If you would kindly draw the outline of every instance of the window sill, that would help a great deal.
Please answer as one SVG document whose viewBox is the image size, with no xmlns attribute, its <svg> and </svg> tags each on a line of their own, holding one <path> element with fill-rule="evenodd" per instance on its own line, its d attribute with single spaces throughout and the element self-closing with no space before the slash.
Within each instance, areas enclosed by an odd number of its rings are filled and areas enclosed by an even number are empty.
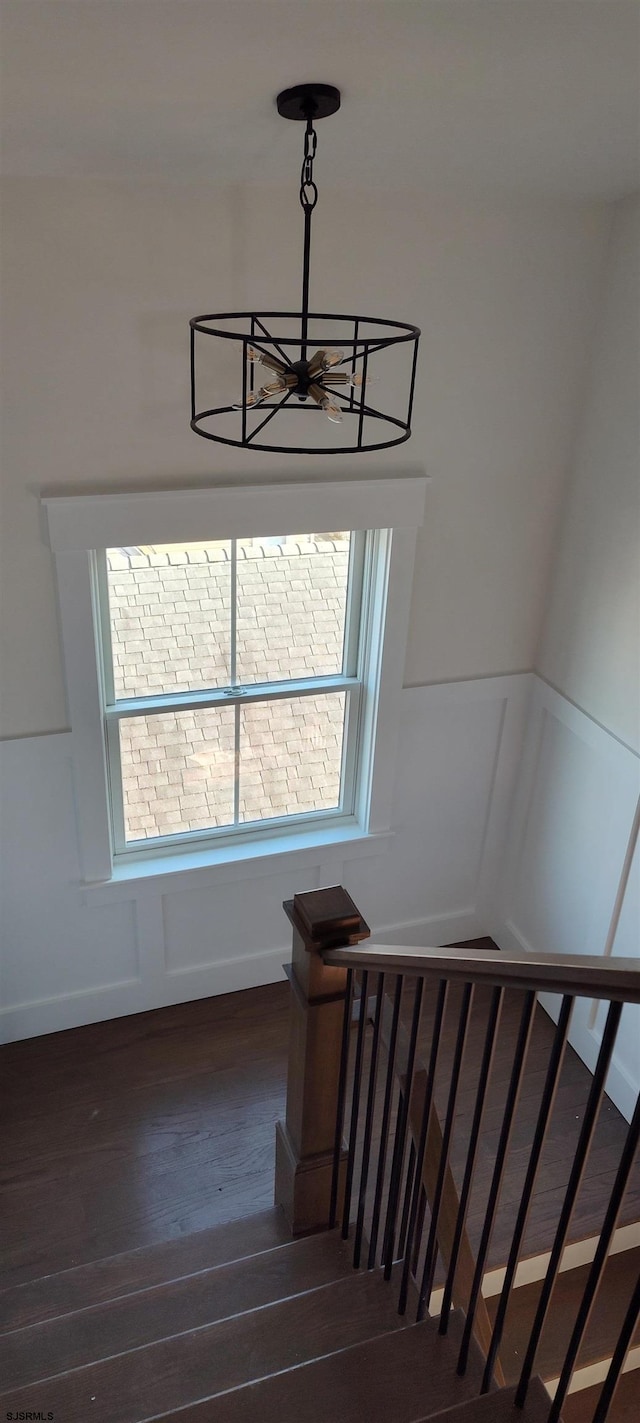
<svg viewBox="0 0 640 1423">
<path fill-rule="evenodd" d="M 315 830 L 261 838 L 219 848 L 177 853 L 167 853 L 127 860 L 115 865 L 111 880 L 86 883 L 83 887 L 83 899 L 93 904 L 133 898 L 145 888 L 163 892 L 173 889 L 203 888 L 220 882 L 265 877 L 317 863 L 319 859 L 354 859 L 382 853 L 390 844 L 394 831 L 365 833 L 359 825 L 355 824 L 329 830 Z"/>
</svg>

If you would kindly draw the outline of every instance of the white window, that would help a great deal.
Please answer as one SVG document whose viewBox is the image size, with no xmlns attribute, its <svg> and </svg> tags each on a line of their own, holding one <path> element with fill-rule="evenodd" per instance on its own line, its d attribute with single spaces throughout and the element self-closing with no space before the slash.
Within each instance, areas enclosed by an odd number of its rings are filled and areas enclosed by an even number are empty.
<svg viewBox="0 0 640 1423">
<path fill-rule="evenodd" d="M 388 827 L 396 696 L 401 684 L 415 534 L 424 498 L 423 478 L 332 484 L 220 487 L 210 490 L 47 499 L 51 543 L 56 555 L 85 875 L 88 880 L 135 873 L 136 865 L 189 865 L 248 852 L 274 853 L 308 843 L 368 835 Z"/>
<path fill-rule="evenodd" d="M 97 555 L 106 738 L 114 850 L 118 854 L 161 848 L 255 833 L 257 827 L 322 822 L 353 814 L 366 639 L 363 635 L 363 582 L 369 590 L 375 539 L 357 532 L 326 533 L 107 550 Z"/>
</svg>

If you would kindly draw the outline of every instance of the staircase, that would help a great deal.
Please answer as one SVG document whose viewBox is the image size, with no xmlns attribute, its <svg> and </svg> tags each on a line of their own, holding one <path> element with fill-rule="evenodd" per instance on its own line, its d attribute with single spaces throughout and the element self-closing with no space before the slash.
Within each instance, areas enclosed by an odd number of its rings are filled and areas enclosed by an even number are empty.
<svg viewBox="0 0 640 1423">
<path fill-rule="evenodd" d="M 604 1160 L 608 1199 L 598 1237 L 580 1242 L 570 1224 L 595 1131 L 622 1001 L 640 1001 L 639 971 L 557 961 L 533 964 L 486 951 L 361 949 L 367 928 L 344 891 L 323 891 L 298 897 L 287 909 L 294 925 L 291 1044 L 286 1122 L 278 1124 L 275 1210 L 72 1268 L 0 1291 L 0 1417 L 51 1419 L 58 1423 L 139 1423 L 167 1418 L 193 1423 L 402 1423 L 562 1423 L 634 1423 L 639 1413 L 640 1348 L 640 1238 L 622 1211 L 640 1131 L 640 1108 L 619 1150 Z M 613 1004 L 558 1203 L 559 1220 L 550 1220 L 544 1254 L 531 1258 L 522 1247 L 558 1088 L 574 993 L 607 998 Z M 535 1040 L 535 991 L 551 984 L 563 997 L 556 1030 Z M 530 1049 L 537 1092 L 518 1136 L 516 1108 Z M 496 1228 L 510 1149 L 516 1143 L 523 1159 L 507 1190 L 507 1227 Z M 510 1039 L 504 1007 L 504 983 L 515 983 L 517 1010 Z M 471 1220 L 474 1180 L 482 1183 L 482 1208 Z M 456 1155 L 455 1124 L 462 1127 L 462 1150 Z"/>
<path fill-rule="evenodd" d="M 465 1377 L 457 1377 L 455 1365 L 463 1318 L 455 1314 L 447 1340 L 440 1339 L 435 1319 L 412 1325 L 398 1315 L 394 1295 L 378 1271 L 354 1273 L 349 1245 L 334 1231 L 291 1240 L 281 1211 L 275 1210 L 232 1224 L 82 1266 L 3 1292 L 0 1296 L 0 1416 L 50 1414 L 63 1423 L 141 1423 L 149 1419 L 174 1418 L 185 1423 L 263 1423 L 272 1418 L 285 1423 L 324 1423 L 333 1418 L 343 1423 L 413 1423 L 455 1408 L 447 1423 L 469 1423 L 484 1416 L 476 1399 L 483 1365 L 476 1350 Z M 510 1391 L 490 1399 L 490 1419 L 544 1420 L 537 1389 L 528 1399 L 526 1412 L 513 1414 Z"/>
<path fill-rule="evenodd" d="M 0 1293 L 0 1415 L 50 1413 L 65 1423 L 141 1423 L 149 1419 L 174 1418 L 184 1423 L 264 1423 L 271 1418 L 287 1423 L 324 1423 L 335 1418 L 344 1423 L 412 1423 L 446 1414 L 441 1423 L 545 1422 L 550 1397 L 537 1380 L 522 1411 L 513 1407 L 517 1368 L 540 1286 L 522 1285 L 501 1354 L 508 1387 L 478 1398 L 484 1360 L 475 1346 L 464 1378 L 455 1373 L 464 1317 L 457 1311 L 443 1340 L 435 1318 L 415 1324 L 398 1315 L 395 1291 L 384 1282 L 381 1270 L 354 1272 L 350 1245 L 335 1230 L 292 1240 L 281 1211 L 276 1209 L 240 1221 L 68 1270 Z M 639 1272 L 640 1247 L 611 1256 L 582 1367 L 597 1363 L 615 1347 L 628 1285 Z M 587 1266 L 564 1272 L 549 1341 L 539 1367 L 545 1381 L 558 1375 Z M 630 1423 L 637 1415 L 640 1374 L 626 1374 L 609 1416 L 612 1423 Z M 583 1423 L 592 1416 L 596 1389 L 570 1395 L 562 1415 L 567 1423 Z"/>
</svg>

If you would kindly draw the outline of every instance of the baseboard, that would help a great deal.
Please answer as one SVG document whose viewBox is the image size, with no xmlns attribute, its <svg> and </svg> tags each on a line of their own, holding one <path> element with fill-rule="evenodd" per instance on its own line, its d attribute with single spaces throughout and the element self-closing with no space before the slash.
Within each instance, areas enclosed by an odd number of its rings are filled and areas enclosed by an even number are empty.
<svg viewBox="0 0 640 1423">
<path fill-rule="evenodd" d="M 464 908 L 459 910 L 393 925 L 376 926 L 372 932 L 372 941 L 402 946 L 438 947 L 468 939 L 482 936 L 487 933 L 487 927 L 480 922 L 473 908 Z"/>
<path fill-rule="evenodd" d="M 0 1044 L 23 1040 L 145 1011 L 150 1006 L 143 986 L 139 980 L 48 998 L 20 1004 L 0 1009 Z"/>
<path fill-rule="evenodd" d="M 0 1009 L 0 1043 L 7 1043 L 190 1001 L 248 989 L 279 981 L 283 978 L 282 964 L 290 959 L 290 945 L 284 945 L 262 953 L 231 958 L 214 964 L 198 965 L 165 974 L 152 984 L 141 981 L 118 984 Z M 486 931 L 470 908 L 438 916 L 377 927 L 371 937 L 376 941 L 399 945 L 437 946 L 480 935 Z"/>
<path fill-rule="evenodd" d="M 257 987 L 283 979 L 283 963 L 289 959 L 291 951 L 289 946 L 262 953 L 228 960 L 212 965 L 200 966 L 164 976 L 159 983 L 147 984 L 142 981 L 130 982 L 0 1009 L 0 1044 L 12 1042 L 144 1012 L 194 1000 Z"/>
</svg>

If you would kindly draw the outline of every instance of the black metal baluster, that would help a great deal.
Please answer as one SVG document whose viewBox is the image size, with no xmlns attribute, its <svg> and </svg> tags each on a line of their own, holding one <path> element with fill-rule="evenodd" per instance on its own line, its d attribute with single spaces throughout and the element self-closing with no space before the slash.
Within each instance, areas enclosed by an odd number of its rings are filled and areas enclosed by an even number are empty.
<svg viewBox="0 0 640 1423">
<path fill-rule="evenodd" d="M 425 1086 L 424 1102 L 419 1136 L 416 1154 L 415 1173 L 407 1238 L 404 1252 L 398 1312 L 404 1314 L 406 1307 L 410 1269 L 416 1231 L 416 1225 L 423 1179 L 423 1171 L 428 1131 L 442 1031 L 442 1027 L 449 986 L 447 980 L 441 980 L 439 985 Z"/>
<path fill-rule="evenodd" d="M 383 1246 L 384 1278 L 389 1281 L 391 1274 L 395 1241 L 396 1222 L 404 1155 L 409 1106 L 412 1088 L 418 1035 L 421 1015 L 424 984 L 424 979 L 418 978 L 416 985 L 409 1046 L 406 1067 L 405 1087 L 401 1109 L 397 1120 Z"/>
<path fill-rule="evenodd" d="M 424 1317 L 432 1289 L 438 1252 L 437 1235 L 445 1176 L 448 1164 L 450 1148 L 461 1069 L 467 1037 L 468 1025 L 473 996 L 473 986 L 465 983 L 461 1005 L 456 1042 L 439 1164 L 431 1212 L 431 1219 L 418 1304 L 417 1321 L 421 1321 Z"/>
<path fill-rule="evenodd" d="M 592 1423 L 605 1423 L 612 1403 L 628 1350 L 635 1332 L 637 1322 L 640 1315 L 640 1275 L 631 1299 L 601 1392 L 593 1417 Z"/>
<path fill-rule="evenodd" d="M 409 1153 L 405 1183 L 405 1187 L 400 1229 L 398 1236 L 398 1255 L 402 1258 L 404 1254 L 407 1233 L 409 1212 L 414 1178 L 416 1154 L 414 1142 L 411 1137 L 409 1147 Z"/>
<path fill-rule="evenodd" d="M 404 980 L 399 974 L 396 979 L 388 1053 L 387 1070 L 376 1181 L 367 1268 L 372 1269 L 375 1264 L 379 1226 L 380 1211 L 384 1179 L 394 1082 L 395 1064 L 399 1021 Z"/>
<path fill-rule="evenodd" d="M 350 1217 L 351 1197 L 353 1181 L 361 1085 L 365 1032 L 367 1017 L 368 970 L 363 970 L 361 978 L 361 989 L 359 1001 L 359 1017 L 353 1087 L 352 1104 L 343 1212 L 342 1235 L 344 1239 L 348 1239 Z"/>
<path fill-rule="evenodd" d="M 329 1223 L 331 1229 L 336 1225 L 339 1179 L 342 1151 L 342 1139 L 344 1120 L 348 1063 L 352 1014 L 354 970 L 350 968 L 347 972 L 342 1035 L 335 1138 L 330 1204 L 330 1214 Z"/>
<path fill-rule="evenodd" d="M 384 990 L 384 973 L 378 973 L 378 981 L 370 1062 L 366 1114 L 361 1166 L 357 1219 L 354 1245 L 353 1268 L 359 1268 L 360 1262 L 370 1158 L 379 1051 L 379 1046 Z"/>
<path fill-rule="evenodd" d="M 487 1256 L 500 1194 L 505 1163 L 533 1021 L 536 999 L 535 991 L 527 991 L 525 995 L 516 1047 L 501 1130 L 485 1215 L 457 1368 L 458 1374 L 464 1374 L 466 1369 L 476 1310 L 484 1275 Z"/>
<path fill-rule="evenodd" d="M 587 1280 L 549 1415 L 548 1423 L 559 1423 L 560 1414 L 571 1379 L 584 1333 L 586 1329 L 605 1266 L 610 1245 L 625 1192 L 629 1176 L 640 1138 L 640 1100 L 639 1096 L 622 1152 L 618 1169 L 599 1237 L 596 1252 Z"/>
<path fill-rule="evenodd" d="M 538 1346 L 556 1279 L 564 1247 L 566 1236 L 595 1127 L 622 1009 L 622 1004 L 612 1001 L 609 1008 L 597 1061 L 591 1085 L 582 1126 L 562 1207 L 549 1263 L 530 1336 L 524 1361 L 514 1400 L 516 1406 L 520 1408 L 524 1406 Z"/>
<path fill-rule="evenodd" d="M 487 1088 L 493 1064 L 497 1042 L 497 1033 L 504 996 L 504 988 L 495 988 L 492 994 L 471 1130 L 450 1261 L 445 1286 L 439 1324 L 440 1335 L 447 1332 L 460 1247 L 464 1230 L 475 1169 L 478 1145 L 484 1112 Z"/>
<path fill-rule="evenodd" d="M 531 1199 L 548 1126 L 556 1094 L 574 1000 L 570 995 L 563 997 L 551 1052 L 533 1140 L 506 1269 L 505 1277 L 497 1310 L 481 1388 L 483 1394 L 490 1388 L 496 1358 L 501 1340 L 520 1248 L 528 1216 Z"/>
</svg>

